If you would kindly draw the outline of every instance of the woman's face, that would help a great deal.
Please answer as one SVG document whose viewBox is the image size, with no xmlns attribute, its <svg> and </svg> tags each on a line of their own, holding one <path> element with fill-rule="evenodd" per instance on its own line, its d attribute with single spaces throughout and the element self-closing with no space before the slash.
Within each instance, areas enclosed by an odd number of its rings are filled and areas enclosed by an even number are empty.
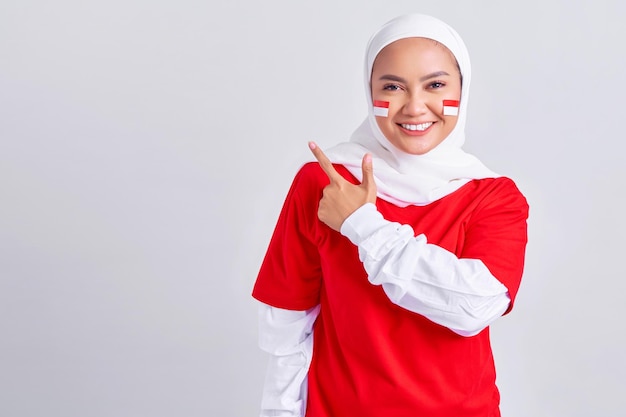
<svg viewBox="0 0 626 417">
<path fill-rule="evenodd" d="M 372 99 L 389 102 L 388 117 L 375 116 L 377 123 L 386 138 L 399 149 L 410 154 L 421 155 L 427 153 L 438 145 L 450 134 L 457 122 L 457 116 L 443 116 L 443 100 L 460 100 L 461 92 L 461 84 L 460 73 L 455 59 L 450 51 L 444 46 L 430 39 L 422 38 L 406 38 L 394 42 L 383 48 L 374 61 L 371 80 Z"/>
</svg>

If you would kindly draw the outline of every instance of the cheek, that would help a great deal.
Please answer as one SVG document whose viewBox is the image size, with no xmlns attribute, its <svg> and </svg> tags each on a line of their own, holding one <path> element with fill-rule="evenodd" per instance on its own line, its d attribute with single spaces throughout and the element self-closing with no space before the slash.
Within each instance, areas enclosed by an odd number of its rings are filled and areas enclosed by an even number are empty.
<svg viewBox="0 0 626 417">
<path fill-rule="evenodd" d="M 454 129 L 458 121 L 458 117 L 456 116 L 447 116 L 446 119 L 447 119 L 446 122 L 447 127 L 450 131 Z"/>
<path fill-rule="evenodd" d="M 376 117 L 376 121 L 378 126 L 380 130 L 384 133 L 388 130 L 389 119 L 384 117 Z"/>
<path fill-rule="evenodd" d="M 457 117 L 453 116 L 446 116 L 444 120 L 442 135 L 443 136 L 442 140 L 448 136 L 449 136 L 456 126 L 457 124 Z"/>
</svg>

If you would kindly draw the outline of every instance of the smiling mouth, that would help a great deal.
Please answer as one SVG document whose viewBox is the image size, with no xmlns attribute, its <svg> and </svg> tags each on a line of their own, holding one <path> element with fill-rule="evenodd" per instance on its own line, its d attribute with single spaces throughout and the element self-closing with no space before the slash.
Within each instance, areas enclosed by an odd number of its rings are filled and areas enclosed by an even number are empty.
<svg viewBox="0 0 626 417">
<path fill-rule="evenodd" d="M 424 131 L 428 129 L 433 123 L 434 122 L 426 122 L 428 123 L 414 124 L 400 124 L 400 126 L 407 130 L 414 131 Z"/>
</svg>

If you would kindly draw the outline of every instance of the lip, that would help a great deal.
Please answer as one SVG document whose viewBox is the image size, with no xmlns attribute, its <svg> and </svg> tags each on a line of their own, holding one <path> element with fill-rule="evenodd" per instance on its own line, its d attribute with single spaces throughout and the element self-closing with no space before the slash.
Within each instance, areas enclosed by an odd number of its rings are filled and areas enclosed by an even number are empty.
<svg viewBox="0 0 626 417">
<path fill-rule="evenodd" d="M 427 129 L 422 131 L 415 130 L 411 130 L 405 129 L 399 122 L 397 125 L 401 131 L 405 134 L 409 136 L 423 136 L 429 133 L 430 130 L 435 126 L 436 122 L 433 122 Z M 407 124 L 421 124 L 419 123 L 412 122 L 410 123 L 404 123 Z M 425 122 L 420 122 L 423 123 L 427 123 Z"/>
</svg>

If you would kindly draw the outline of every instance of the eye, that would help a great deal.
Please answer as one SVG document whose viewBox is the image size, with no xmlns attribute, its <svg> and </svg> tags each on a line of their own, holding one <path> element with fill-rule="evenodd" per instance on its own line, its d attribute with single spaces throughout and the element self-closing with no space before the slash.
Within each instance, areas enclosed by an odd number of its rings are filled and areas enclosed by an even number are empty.
<svg viewBox="0 0 626 417">
<path fill-rule="evenodd" d="M 446 84 L 444 82 L 438 81 L 434 81 L 428 84 L 428 86 L 429 89 L 439 89 L 443 87 L 445 87 Z"/>
<path fill-rule="evenodd" d="M 390 91 L 397 91 L 402 89 L 402 87 L 400 85 L 396 84 L 387 84 L 383 86 L 383 90 Z"/>
</svg>

